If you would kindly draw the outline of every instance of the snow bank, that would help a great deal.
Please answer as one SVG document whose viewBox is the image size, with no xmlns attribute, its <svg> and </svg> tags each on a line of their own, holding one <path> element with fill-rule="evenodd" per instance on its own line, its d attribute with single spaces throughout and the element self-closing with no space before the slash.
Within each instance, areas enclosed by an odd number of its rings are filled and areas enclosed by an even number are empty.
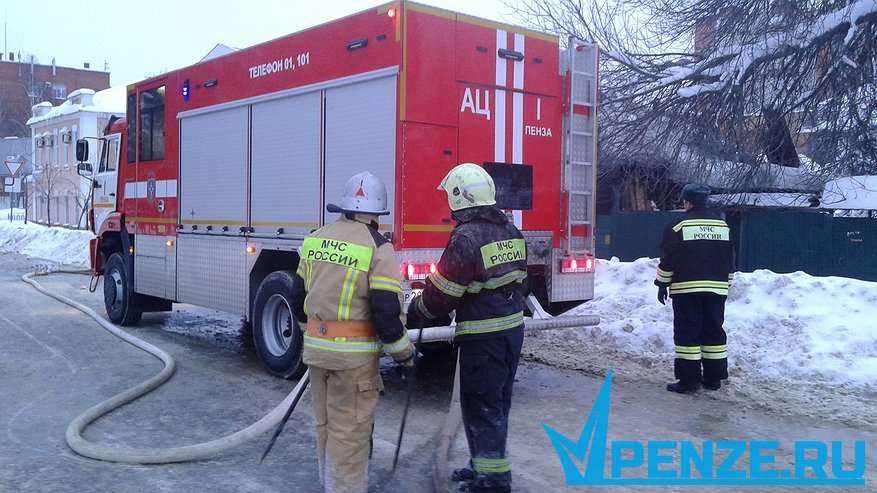
<svg viewBox="0 0 877 493">
<path fill-rule="evenodd" d="M 89 232 L 59 228 L 50 228 L 32 223 L 25 223 L 17 221 L 9 222 L 9 209 L 0 209 L 0 252 L 15 252 L 28 256 L 56 262 L 76 268 L 85 268 L 89 267 L 88 248 L 88 242 L 93 235 Z"/>
<path fill-rule="evenodd" d="M 801 272 L 778 274 L 763 269 L 750 273 L 737 273 L 729 293 L 725 326 L 729 341 L 729 363 L 731 373 L 752 375 L 789 383 L 808 382 L 869 388 L 877 391 L 877 332 L 874 327 L 877 316 L 877 283 L 836 277 L 815 277 Z M 594 300 L 575 310 L 584 313 L 594 313 L 602 317 L 600 326 L 592 330 L 576 331 L 580 343 L 616 349 L 639 361 L 660 362 L 671 369 L 674 350 L 672 331 L 672 308 L 670 303 L 663 307 L 657 300 L 653 282 L 658 260 L 645 258 L 630 262 L 598 260 Z"/>
</svg>

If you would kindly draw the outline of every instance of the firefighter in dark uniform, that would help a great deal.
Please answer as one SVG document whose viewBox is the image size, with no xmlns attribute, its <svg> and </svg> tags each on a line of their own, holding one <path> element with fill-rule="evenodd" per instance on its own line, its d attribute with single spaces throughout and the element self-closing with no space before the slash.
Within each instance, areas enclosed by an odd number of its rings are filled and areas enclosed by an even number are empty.
<svg viewBox="0 0 877 493">
<path fill-rule="evenodd" d="M 379 371 L 379 358 L 382 350 L 388 352 L 399 365 L 409 367 L 413 364 L 414 349 L 403 326 L 402 296 L 397 259 L 392 245 L 378 231 L 378 216 L 388 214 L 386 188 L 378 178 L 366 171 L 352 177 L 346 184 L 340 206 L 328 204 L 326 208 L 329 213 L 341 213 L 337 221 L 315 231 L 304 240 L 301 250 L 301 258 L 295 278 L 291 307 L 300 322 L 305 320 L 303 358 L 309 369 L 317 446 L 317 462 L 320 481 L 326 493 L 366 493 L 368 486 L 368 462 L 378 396 L 383 387 Z"/>
<path fill-rule="evenodd" d="M 725 300 L 735 271 L 733 250 L 728 226 L 719 215 L 706 209 L 710 189 L 702 185 L 688 184 L 683 188 L 682 197 L 686 212 L 683 219 L 667 227 L 661 244 L 660 259 L 655 283 L 658 287 L 658 299 L 663 305 L 669 295 L 672 299 L 675 353 L 674 372 L 678 382 L 667 384 L 667 390 L 680 393 L 694 393 L 702 386 L 710 390 L 719 390 L 722 380 L 728 379 L 727 356 L 727 337 L 723 328 Z"/>
<path fill-rule="evenodd" d="M 436 319 L 456 310 L 455 343 L 459 346 L 461 411 L 470 452 L 470 466 L 456 470 L 453 479 L 462 482 L 457 492 L 509 492 L 511 480 L 510 466 L 506 451 L 506 440 L 513 385 L 523 343 L 523 323 L 524 287 L 527 274 L 526 247 L 522 234 L 495 205 L 495 185 L 489 174 L 478 165 L 467 163 L 451 169 L 438 188 L 446 192 L 456 225 L 434 273 L 428 276 L 423 294 L 409 305 L 409 328 L 418 317 Z"/>
</svg>

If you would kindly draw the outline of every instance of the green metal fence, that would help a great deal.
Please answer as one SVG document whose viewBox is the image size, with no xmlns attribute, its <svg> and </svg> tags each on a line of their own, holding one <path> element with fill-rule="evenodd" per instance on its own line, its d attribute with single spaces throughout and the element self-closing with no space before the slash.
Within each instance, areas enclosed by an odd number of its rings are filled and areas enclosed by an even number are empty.
<svg viewBox="0 0 877 493">
<path fill-rule="evenodd" d="M 834 217 L 828 212 L 816 210 L 780 209 L 743 209 L 724 211 L 736 246 L 738 269 L 742 271 L 765 269 L 781 273 L 801 271 L 820 276 L 841 276 L 877 282 L 877 218 L 863 218 Z M 597 257 L 602 258 L 618 257 L 621 261 L 631 261 L 641 257 L 657 257 L 664 228 L 682 217 L 680 212 L 618 212 L 611 215 L 597 217 Z"/>
</svg>

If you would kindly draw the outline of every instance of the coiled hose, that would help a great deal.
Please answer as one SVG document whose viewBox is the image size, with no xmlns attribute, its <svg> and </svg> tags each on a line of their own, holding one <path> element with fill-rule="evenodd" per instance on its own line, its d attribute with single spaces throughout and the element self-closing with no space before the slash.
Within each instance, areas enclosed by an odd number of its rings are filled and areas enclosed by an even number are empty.
<svg viewBox="0 0 877 493">
<path fill-rule="evenodd" d="M 112 334 L 160 359 L 165 365 L 161 371 L 151 378 L 90 408 L 75 418 L 66 429 L 66 441 L 69 447 L 79 455 L 103 461 L 143 464 L 161 464 L 199 460 L 231 449 L 252 440 L 277 426 L 297 395 L 304 391 L 303 387 L 308 381 L 304 376 L 285 399 L 260 420 L 239 431 L 211 441 L 191 445 L 166 448 L 121 448 L 90 442 L 82 437 L 83 430 L 95 420 L 119 407 L 140 397 L 160 386 L 172 376 L 175 370 L 175 363 L 172 357 L 163 350 L 124 331 L 110 323 L 87 306 L 47 290 L 31 277 L 46 273 L 28 273 L 21 278 L 40 292 L 85 313 Z M 82 274 L 73 271 L 54 271 L 54 273 L 65 273 Z"/>
</svg>

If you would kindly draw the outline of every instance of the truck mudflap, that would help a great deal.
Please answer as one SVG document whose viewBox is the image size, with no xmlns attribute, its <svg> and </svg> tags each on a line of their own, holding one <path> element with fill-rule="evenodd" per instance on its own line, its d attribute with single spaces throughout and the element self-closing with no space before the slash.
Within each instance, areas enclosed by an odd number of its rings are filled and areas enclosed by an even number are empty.
<svg viewBox="0 0 877 493">
<path fill-rule="evenodd" d="M 103 257 L 100 251 L 102 238 L 98 236 L 91 238 L 89 245 L 89 250 L 91 270 L 91 274 L 93 278 L 98 277 L 103 271 L 104 266 L 103 263 Z"/>
</svg>

